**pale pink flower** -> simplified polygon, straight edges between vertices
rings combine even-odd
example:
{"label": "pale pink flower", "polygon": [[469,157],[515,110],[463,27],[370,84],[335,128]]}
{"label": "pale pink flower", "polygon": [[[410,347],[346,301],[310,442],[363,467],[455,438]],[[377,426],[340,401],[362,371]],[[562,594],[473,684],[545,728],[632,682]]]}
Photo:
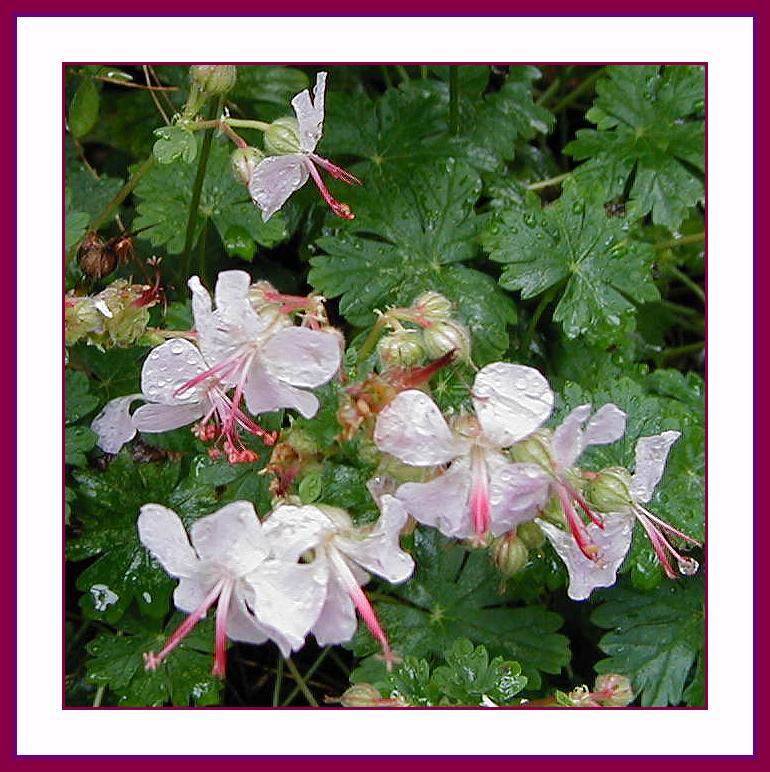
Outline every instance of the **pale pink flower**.
{"label": "pale pink flower", "polygon": [[299,564],[276,553],[250,502],[238,501],[194,522],[188,535],[179,517],[171,510],[158,504],[147,504],[142,507],[138,522],[140,540],[171,576],[180,580],[174,593],[174,606],[189,615],[169,638],[161,652],[145,654],[145,668],[155,669],[207,613],[216,603],[216,651],[213,673],[224,678],[226,662],[226,639],[258,644],[273,639],[285,657],[300,648],[311,625],[318,615],[324,599],[317,576],[317,566]]}
{"label": "pale pink flower", "polygon": [[476,415],[461,415],[450,426],[432,400],[423,391],[411,390],[400,393],[379,414],[374,435],[376,446],[407,464],[420,467],[450,465],[438,477],[426,483],[404,483],[395,494],[419,522],[435,527],[449,537],[482,539],[487,532],[498,536],[531,517],[546,498],[545,472],[534,463],[513,463],[501,452],[534,432],[551,415],[553,395],[545,378],[535,368],[499,362],[485,366],[476,376],[471,393]]}
{"label": "pale pink flower", "polygon": [[299,125],[299,152],[282,155],[268,156],[259,163],[252,173],[249,183],[249,191],[254,201],[260,208],[265,221],[281,208],[291,194],[301,188],[311,176],[325,201],[338,216],[347,219],[355,219],[349,207],[333,198],[321,177],[317,167],[321,167],[332,176],[349,184],[362,184],[356,177],[328,160],[319,156],[314,152],[322,134],[324,120],[326,72],[318,72],[312,99],[307,89],[296,95],[291,102]]}

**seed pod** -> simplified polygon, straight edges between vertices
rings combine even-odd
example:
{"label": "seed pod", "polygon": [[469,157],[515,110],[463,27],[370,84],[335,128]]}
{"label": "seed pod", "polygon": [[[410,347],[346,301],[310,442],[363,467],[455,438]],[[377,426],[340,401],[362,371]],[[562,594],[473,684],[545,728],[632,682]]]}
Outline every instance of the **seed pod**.
{"label": "seed pod", "polygon": [[224,94],[231,90],[235,84],[237,77],[237,70],[235,66],[229,65],[194,65],[190,67],[190,76],[191,80],[202,92],[212,95],[219,95]]}
{"label": "seed pod", "polygon": [[91,231],[85,236],[78,249],[77,257],[80,268],[87,277],[94,279],[100,279],[114,271],[117,265],[118,258],[110,244],[105,242],[95,231]]}
{"label": "seed pod", "polygon": [[526,566],[528,559],[528,549],[522,540],[517,537],[515,533],[510,532],[495,541],[492,547],[492,558],[495,565],[505,579],[510,578],[520,571]]}

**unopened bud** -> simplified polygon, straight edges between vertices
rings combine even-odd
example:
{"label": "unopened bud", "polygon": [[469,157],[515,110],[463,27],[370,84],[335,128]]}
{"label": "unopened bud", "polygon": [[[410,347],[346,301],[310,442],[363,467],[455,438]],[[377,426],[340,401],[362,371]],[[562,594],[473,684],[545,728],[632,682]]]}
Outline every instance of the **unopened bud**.
{"label": "unopened bud", "polygon": [[212,95],[221,95],[226,93],[232,89],[235,84],[237,76],[237,67],[230,65],[194,65],[190,67],[190,77],[193,83],[203,92]]}
{"label": "unopened bud", "polygon": [[510,578],[526,566],[528,559],[528,549],[524,542],[511,532],[496,540],[492,547],[492,558],[495,565],[504,578]]}
{"label": "unopened bud", "polygon": [[426,352],[431,359],[439,358],[453,351],[457,352],[458,358],[467,360],[470,356],[471,343],[469,331],[462,323],[450,319],[436,323],[433,327],[423,330],[423,341]]}
{"label": "unopened bud", "polygon": [[340,703],[345,707],[361,708],[362,707],[407,707],[408,703],[402,698],[398,696],[390,698],[383,698],[380,693],[373,685],[366,683],[360,683],[352,686],[344,692],[340,699]]}
{"label": "unopened bud", "polygon": [[292,117],[284,117],[273,121],[264,133],[264,142],[265,148],[270,154],[281,155],[298,153],[300,150],[300,138],[298,121]]}
{"label": "unopened bud", "polygon": [[65,300],[65,344],[73,345],[90,334],[100,334],[103,330],[103,317],[95,307],[93,299],[88,296],[82,296],[66,295]]}
{"label": "unopened bud", "polygon": [[427,291],[416,298],[412,304],[412,308],[419,313],[424,320],[432,322],[446,321],[450,319],[453,310],[453,306],[452,302],[438,292],[432,291]]}
{"label": "unopened bud", "polygon": [[251,146],[243,148],[236,148],[231,155],[231,166],[233,174],[236,180],[246,185],[248,185],[254,170],[261,160],[266,156],[257,148]]}
{"label": "unopened bud", "polygon": [[517,537],[522,541],[527,548],[532,549],[538,549],[545,543],[545,536],[541,528],[533,521],[529,521],[521,524],[517,527],[516,532]]}
{"label": "unopened bud", "polygon": [[400,330],[380,339],[377,348],[378,357],[384,367],[391,367],[395,366],[410,367],[419,363],[425,356],[425,350],[421,342],[421,336],[418,331]]}
{"label": "unopened bud", "polygon": [[630,680],[625,676],[617,674],[605,674],[597,677],[594,688],[593,696],[599,703],[605,706],[618,707],[627,705],[634,699],[634,693]]}
{"label": "unopened bud", "polygon": [[550,450],[551,431],[547,429],[542,429],[536,431],[524,439],[514,445],[510,450],[510,455],[515,462],[524,463],[533,463],[538,465],[547,471],[552,471],[553,467]]}
{"label": "unopened bud", "polygon": [[591,480],[586,491],[586,496],[589,502],[600,512],[617,512],[625,510],[633,505],[633,498],[630,491],[631,477],[628,471],[621,467],[613,467],[602,470]]}

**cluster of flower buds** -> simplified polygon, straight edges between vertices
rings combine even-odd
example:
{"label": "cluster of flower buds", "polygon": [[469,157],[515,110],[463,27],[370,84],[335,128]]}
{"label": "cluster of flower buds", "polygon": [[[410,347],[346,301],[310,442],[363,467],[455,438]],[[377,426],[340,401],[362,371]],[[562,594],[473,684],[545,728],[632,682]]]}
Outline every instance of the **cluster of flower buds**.
{"label": "cluster of flower buds", "polygon": [[[328,325],[322,301],[314,296],[303,298],[281,294],[265,281],[254,285],[245,271],[227,271],[220,274],[215,288],[216,307],[196,276],[190,279],[195,329],[162,343],[149,353],[142,368],[142,391],[110,401],[92,423],[100,448],[114,454],[138,432],[163,432],[191,424],[198,439],[214,442],[209,453],[215,458],[224,454],[231,463],[249,463],[257,460],[257,453],[243,443],[242,434],[253,435],[269,446],[275,442],[276,434],[265,430],[255,421],[257,416],[283,408],[295,409],[306,417],[314,416],[320,403],[310,390],[328,382],[340,369],[341,345],[339,334]],[[144,404],[132,413],[132,404],[140,399]]]}
{"label": "cluster of flower buds", "polygon": [[65,343],[70,346],[81,341],[105,349],[115,347],[126,347],[134,345],[145,335],[150,318],[149,309],[159,301],[160,294],[157,286],[137,285],[119,278],[97,294],[80,296],[70,292],[64,297],[65,323]]}
{"label": "cluster of flower buds", "polygon": [[634,693],[630,680],[625,676],[617,674],[605,674],[597,677],[593,690],[589,690],[587,686],[578,687],[566,694],[560,694],[555,703],[570,707],[625,707],[634,699]]}

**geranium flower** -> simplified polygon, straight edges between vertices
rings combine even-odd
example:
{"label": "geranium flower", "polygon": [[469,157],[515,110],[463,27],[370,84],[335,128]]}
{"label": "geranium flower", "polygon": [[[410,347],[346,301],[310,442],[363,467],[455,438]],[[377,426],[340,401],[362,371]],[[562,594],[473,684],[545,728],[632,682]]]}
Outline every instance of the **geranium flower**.
{"label": "geranium flower", "polygon": [[238,501],[194,522],[189,537],[177,513],[158,504],[147,504],[142,507],[138,522],[140,540],[171,576],[180,580],[174,592],[174,606],[189,615],[169,638],[162,650],[145,654],[145,668],[153,670],[163,661],[216,603],[216,646],[213,673],[224,678],[226,665],[226,638],[257,644],[273,639],[285,657],[302,646],[310,626],[318,616],[323,600],[315,566],[299,564],[275,554],[251,503]]}
{"label": "geranium flower", "polygon": [[295,560],[309,550],[314,550],[314,564],[319,566],[325,578],[325,599],[319,617],[312,625],[311,631],[320,645],[331,645],[351,640],[356,630],[356,610],[381,645],[386,663],[390,667],[393,657],[386,635],[362,587],[374,573],[392,583],[405,582],[414,571],[414,561],[399,547],[399,535],[406,522],[408,515],[400,501],[387,493],[380,498],[381,516],[374,526],[355,527],[346,511],[334,507],[298,506],[284,505],[277,508],[264,523],[265,531],[276,546],[276,554],[286,560]]}
{"label": "geranium flower", "polygon": [[255,168],[248,185],[251,196],[262,212],[263,220],[267,220],[282,207],[291,194],[303,186],[310,175],[317,186],[324,200],[337,215],[345,219],[355,219],[349,206],[334,199],[322,179],[317,167],[321,167],[335,178],[350,184],[362,184],[358,178],[324,158],[317,155],[314,151],[321,138],[324,119],[326,72],[318,72],[312,98],[306,88],[292,99],[292,105],[298,122],[296,152],[265,157]]}
{"label": "geranium flower", "polygon": [[442,474],[427,483],[405,483],[398,488],[396,495],[415,519],[451,537],[466,538],[473,535],[479,542],[488,531],[498,536],[530,517],[544,501],[546,491],[544,470],[534,463],[511,463],[501,451],[531,434],[547,419],[553,407],[553,395],[545,378],[535,368],[499,362],[485,366],[476,376],[471,393],[476,415],[460,415],[450,427],[433,401],[422,391],[410,390],[398,394],[378,415],[374,438],[379,449],[412,466],[425,467],[450,464]]}

